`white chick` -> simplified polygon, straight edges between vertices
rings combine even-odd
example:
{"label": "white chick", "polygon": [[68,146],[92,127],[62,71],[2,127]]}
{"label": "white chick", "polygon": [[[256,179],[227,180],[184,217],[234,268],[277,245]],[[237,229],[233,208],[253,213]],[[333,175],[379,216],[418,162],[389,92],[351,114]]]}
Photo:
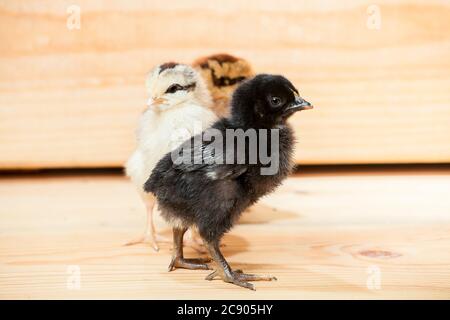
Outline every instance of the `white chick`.
{"label": "white chick", "polygon": [[[147,242],[151,244],[155,250],[159,250],[158,242],[167,240],[155,231],[153,216],[156,200],[153,194],[146,193],[143,188],[144,184],[151,174],[158,161],[167,153],[179,146],[185,140],[207,128],[218,119],[211,109],[212,101],[209,91],[204,81],[197,71],[187,65],[170,62],[155,67],[149,74],[146,83],[146,87],[150,97],[147,103],[148,107],[141,116],[137,133],[137,147],[126,164],[126,173],[136,187],[145,205],[147,212],[147,223],[144,235],[128,243],[128,245]],[[195,240],[191,244],[196,250]]]}

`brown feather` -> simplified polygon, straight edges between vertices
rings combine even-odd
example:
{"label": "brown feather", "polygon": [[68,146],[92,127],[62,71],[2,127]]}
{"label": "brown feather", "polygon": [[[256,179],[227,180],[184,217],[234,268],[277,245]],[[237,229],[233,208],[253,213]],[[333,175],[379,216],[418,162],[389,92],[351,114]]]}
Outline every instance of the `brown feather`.
{"label": "brown feather", "polygon": [[249,62],[244,59],[227,54],[221,53],[199,58],[193,62],[193,66],[203,77],[212,96],[214,104],[213,107],[213,111],[220,117],[226,117],[229,113],[229,105],[232,93],[241,82],[254,76],[253,70]]}

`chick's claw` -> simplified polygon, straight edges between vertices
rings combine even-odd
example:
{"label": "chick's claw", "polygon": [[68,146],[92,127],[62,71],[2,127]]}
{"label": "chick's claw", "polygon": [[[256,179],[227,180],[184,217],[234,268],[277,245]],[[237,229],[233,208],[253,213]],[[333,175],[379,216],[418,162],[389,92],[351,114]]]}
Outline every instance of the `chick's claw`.
{"label": "chick's claw", "polygon": [[212,260],[208,259],[190,259],[178,257],[174,257],[169,265],[168,270],[169,272],[175,269],[180,268],[195,270],[209,270],[213,269],[207,264]]}
{"label": "chick's claw", "polygon": [[257,291],[256,290],[254,286],[254,285],[249,282],[238,280],[240,279],[233,279],[233,280],[229,282],[232,283],[238,286],[243,287],[249,289],[253,291]]}
{"label": "chick's claw", "polygon": [[158,234],[151,235],[146,233],[140,237],[130,241],[125,244],[125,246],[131,246],[139,244],[148,244],[152,246],[152,247],[155,251],[159,251],[160,247],[159,248],[159,243],[169,243],[170,239],[169,238],[162,235]]}
{"label": "chick's claw", "polygon": [[222,279],[225,282],[234,284],[251,290],[255,290],[254,286],[248,281],[274,281],[278,278],[266,275],[262,275],[248,274],[242,272],[244,271],[238,269],[231,272],[231,274],[227,274],[219,270],[215,270],[204,279],[210,281],[218,277]]}
{"label": "chick's claw", "polygon": [[272,276],[266,275],[244,274],[241,270],[236,270],[235,273],[240,280],[249,281],[276,281],[277,279],[277,278]]}

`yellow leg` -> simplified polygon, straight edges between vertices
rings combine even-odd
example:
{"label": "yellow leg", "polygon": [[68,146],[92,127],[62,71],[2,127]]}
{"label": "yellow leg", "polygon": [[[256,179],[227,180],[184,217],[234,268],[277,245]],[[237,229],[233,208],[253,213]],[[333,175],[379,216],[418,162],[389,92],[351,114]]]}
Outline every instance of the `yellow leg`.
{"label": "yellow leg", "polygon": [[196,230],[192,228],[190,228],[185,234],[184,240],[183,243],[184,246],[193,248],[195,250],[200,253],[207,253],[207,251],[203,243],[203,241]]}
{"label": "yellow leg", "polygon": [[155,211],[156,205],[155,207],[156,201],[155,199],[147,199],[146,202],[147,219],[145,231],[143,235],[138,238],[131,241],[125,244],[127,246],[143,243],[148,243],[152,246],[155,251],[159,251],[159,247],[158,242],[168,242],[171,240],[157,233],[155,229],[153,216]]}

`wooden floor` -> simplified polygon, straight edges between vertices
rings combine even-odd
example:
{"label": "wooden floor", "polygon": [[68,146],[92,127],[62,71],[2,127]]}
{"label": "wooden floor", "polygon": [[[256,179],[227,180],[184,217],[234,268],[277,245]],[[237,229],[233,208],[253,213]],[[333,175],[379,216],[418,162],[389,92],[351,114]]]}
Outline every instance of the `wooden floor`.
{"label": "wooden floor", "polygon": [[[0,298],[7,299],[91,298],[186,299],[207,298],[261,299],[364,298],[372,299],[389,298],[450,298],[450,171],[437,170],[432,172],[330,173],[302,174],[292,177],[274,194],[264,199],[247,214],[225,239],[224,253],[233,267],[254,273],[272,274],[278,278],[277,282],[257,283],[255,292],[216,281],[209,282],[204,279],[208,272],[184,270],[167,271],[171,253],[169,244],[164,244],[158,254],[146,245],[127,247],[122,245],[141,233],[144,225],[144,209],[131,184],[119,174],[102,174],[5,176],[0,179]],[[159,220],[160,230],[169,235],[169,229]],[[188,256],[196,256],[195,252],[188,249]]]}

